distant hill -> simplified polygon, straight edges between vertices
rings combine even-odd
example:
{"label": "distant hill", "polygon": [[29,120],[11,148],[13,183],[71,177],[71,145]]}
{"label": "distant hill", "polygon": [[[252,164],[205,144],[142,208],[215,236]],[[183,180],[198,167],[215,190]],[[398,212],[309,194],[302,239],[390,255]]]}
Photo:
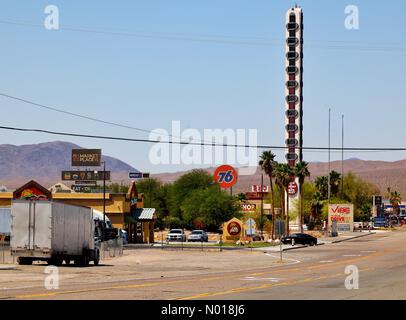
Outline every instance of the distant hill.
{"label": "distant hill", "polygon": [[[358,159],[350,159],[344,161],[344,172],[347,173],[351,171],[358,176],[376,185],[380,190],[383,195],[386,192],[388,187],[399,192],[406,198],[406,160],[397,161],[395,162],[373,161],[366,161]],[[233,191],[236,193],[245,192],[250,191],[252,185],[261,183],[261,170],[257,167],[256,174],[249,176],[240,176],[237,184]],[[317,176],[327,175],[328,171],[328,163],[320,162],[310,163],[311,180],[314,180]],[[165,173],[154,175],[163,182],[172,182],[186,172],[178,172],[176,173]],[[331,163],[331,169],[341,173],[341,161],[336,161]],[[263,183],[269,185],[269,180],[266,176]],[[210,168],[206,171],[213,174],[214,168]]]}
{"label": "distant hill", "polygon": [[[79,146],[68,142],[56,141],[54,142],[42,143],[38,144],[17,146],[8,144],[0,145],[0,186],[3,185],[10,189],[18,187],[30,180],[33,179],[47,187],[61,180],[61,170],[71,170],[71,150],[77,148],[82,148]],[[107,170],[112,171],[112,181],[120,181],[128,179],[128,172],[135,169],[122,161],[112,157],[104,156],[103,158],[106,162]]]}

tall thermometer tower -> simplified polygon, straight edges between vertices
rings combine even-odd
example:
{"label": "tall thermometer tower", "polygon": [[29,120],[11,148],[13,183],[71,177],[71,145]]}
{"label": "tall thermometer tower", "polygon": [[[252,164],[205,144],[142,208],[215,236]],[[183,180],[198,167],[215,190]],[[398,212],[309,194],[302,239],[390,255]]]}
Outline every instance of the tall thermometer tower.
{"label": "tall thermometer tower", "polygon": [[[286,17],[286,109],[286,121],[285,119],[286,138],[285,142],[286,146],[286,160],[290,167],[294,167],[298,162],[303,161],[302,146],[303,148],[303,13],[301,8],[297,6],[288,10]],[[293,178],[288,189],[288,200],[291,207],[294,205],[294,202],[300,201],[299,197],[300,187],[298,181]]]}

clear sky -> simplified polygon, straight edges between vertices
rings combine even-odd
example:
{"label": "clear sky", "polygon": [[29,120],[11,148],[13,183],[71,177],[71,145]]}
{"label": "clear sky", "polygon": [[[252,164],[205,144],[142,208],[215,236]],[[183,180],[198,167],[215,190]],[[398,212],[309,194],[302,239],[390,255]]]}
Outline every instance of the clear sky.
{"label": "clear sky", "polygon": [[[183,128],[210,128],[258,128],[259,144],[284,145],[284,39],[285,13],[295,2],[283,0],[199,0],[150,0],[106,1],[50,0],[44,1],[0,0],[0,92],[78,113],[145,129],[170,128],[171,120],[180,120]],[[346,116],[346,147],[405,147],[404,135],[406,114],[404,101],[406,64],[406,43],[403,36],[406,19],[406,2],[402,0],[375,1],[367,0],[303,0],[297,2],[304,9],[305,35],[304,145],[309,146],[327,146],[327,127],[328,107],[332,108],[332,145],[340,147],[341,113]],[[140,138],[149,136],[133,130],[114,127],[48,111],[0,97],[1,125]],[[18,145],[57,140],[67,140],[85,147],[100,147],[105,154],[120,158],[140,170],[155,172],[182,170],[185,166],[153,166],[148,159],[150,145],[146,144],[57,137],[41,134],[7,132],[0,129],[0,142]],[[62,30],[47,30],[42,26],[45,18],[44,9],[49,4],[58,5]],[[344,25],[346,5],[357,5],[360,11],[360,30],[347,30]],[[346,158],[355,157],[365,159],[394,160],[406,158],[405,152],[369,153],[346,154]],[[327,161],[327,153],[306,153],[306,161]],[[106,32],[82,32],[62,29],[65,27]],[[332,159],[340,159],[341,154],[334,154]]]}

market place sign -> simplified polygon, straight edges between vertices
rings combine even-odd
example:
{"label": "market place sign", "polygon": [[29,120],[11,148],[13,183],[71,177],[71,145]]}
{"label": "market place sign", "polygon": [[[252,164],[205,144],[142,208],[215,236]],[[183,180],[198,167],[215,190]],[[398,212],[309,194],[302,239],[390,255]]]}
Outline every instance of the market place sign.
{"label": "market place sign", "polygon": [[94,166],[96,167],[100,166],[101,162],[101,149],[72,149],[72,166],[75,167],[85,166],[86,167]]}

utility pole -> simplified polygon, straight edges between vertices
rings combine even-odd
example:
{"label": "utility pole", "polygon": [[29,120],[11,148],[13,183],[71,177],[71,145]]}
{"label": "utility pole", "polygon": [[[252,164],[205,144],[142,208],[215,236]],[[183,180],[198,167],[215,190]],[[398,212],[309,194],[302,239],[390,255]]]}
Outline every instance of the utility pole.
{"label": "utility pole", "polygon": [[328,202],[330,205],[331,201],[331,108],[329,108],[328,125]]}
{"label": "utility pole", "polygon": [[105,235],[106,217],[106,165],[105,161],[101,162],[103,163],[103,224],[102,241],[106,240],[105,239]]}
{"label": "utility pole", "polygon": [[341,174],[341,196],[343,196],[344,192],[344,115],[342,115],[342,149]]}

